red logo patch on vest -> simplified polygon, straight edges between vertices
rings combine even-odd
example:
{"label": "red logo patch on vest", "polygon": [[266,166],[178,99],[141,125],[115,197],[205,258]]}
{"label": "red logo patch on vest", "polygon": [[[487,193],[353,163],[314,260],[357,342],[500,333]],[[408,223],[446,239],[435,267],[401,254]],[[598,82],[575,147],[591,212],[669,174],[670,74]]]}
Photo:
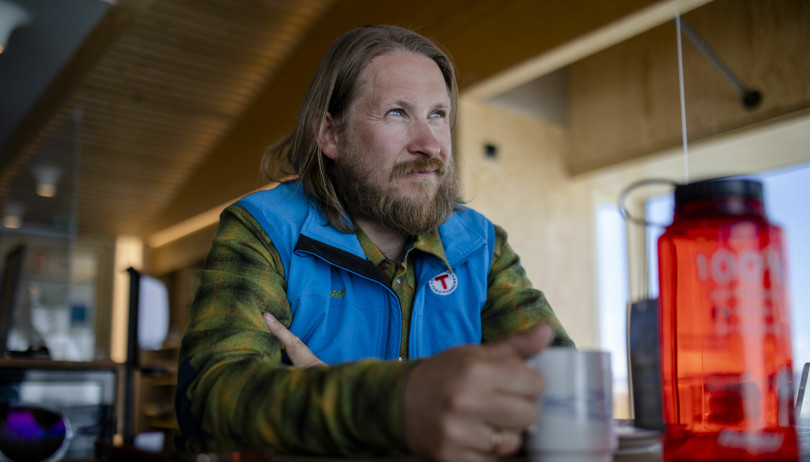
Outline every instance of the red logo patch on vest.
{"label": "red logo patch on vest", "polygon": [[439,295],[449,295],[458,287],[458,277],[453,273],[445,272],[430,280],[429,285],[433,292]]}

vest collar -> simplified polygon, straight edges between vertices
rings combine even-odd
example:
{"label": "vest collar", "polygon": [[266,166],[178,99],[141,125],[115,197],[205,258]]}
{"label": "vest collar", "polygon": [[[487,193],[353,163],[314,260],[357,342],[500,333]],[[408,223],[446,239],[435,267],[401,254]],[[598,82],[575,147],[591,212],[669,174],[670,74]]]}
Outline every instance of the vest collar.
{"label": "vest collar", "polygon": [[[448,220],[438,228],[447,261],[452,267],[463,261],[476,250],[487,244],[482,230],[468,226],[461,217],[467,210],[463,205],[460,211],[454,212]],[[309,209],[308,215],[301,229],[301,234],[328,245],[350,253],[362,259],[367,259],[356,235],[349,233],[344,233],[330,225],[325,215],[317,204],[313,204]]]}
{"label": "vest collar", "polygon": [[487,241],[483,229],[471,226],[468,220],[462,218],[471,211],[463,206],[458,206],[459,210],[455,211],[447,221],[439,227],[439,233],[444,247],[445,255],[449,264],[453,267],[459,263],[463,262],[468,256],[477,250],[487,245]]}
{"label": "vest collar", "polygon": [[308,215],[301,229],[301,234],[310,238],[352,254],[360,258],[365,259],[365,255],[359,242],[354,234],[342,232],[330,224],[319,205],[316,203],[310,205]]}

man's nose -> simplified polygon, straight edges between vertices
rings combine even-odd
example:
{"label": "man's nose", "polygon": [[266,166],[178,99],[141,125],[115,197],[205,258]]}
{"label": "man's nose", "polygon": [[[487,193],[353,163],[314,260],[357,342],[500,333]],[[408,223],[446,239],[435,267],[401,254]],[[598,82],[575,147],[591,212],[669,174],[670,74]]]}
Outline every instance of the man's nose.
{"label": "man's nose", "polygon": [[412,128],[412,137],[409,149],[410,153],[421,155],[430,158],[438,157],[441,153],[442,147],[434,132],[435,128],[430,126],[427,121],[419,121]]}

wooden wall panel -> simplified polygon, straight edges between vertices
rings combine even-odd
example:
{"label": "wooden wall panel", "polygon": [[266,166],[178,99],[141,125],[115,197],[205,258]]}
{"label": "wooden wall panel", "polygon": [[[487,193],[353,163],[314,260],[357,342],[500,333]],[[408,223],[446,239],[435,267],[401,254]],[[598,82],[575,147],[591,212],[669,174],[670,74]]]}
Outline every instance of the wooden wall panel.
{"label": "wooden wall panel", "polygon": [[[762,105],[752,111],[742,106],[740,93],[684,35],[682,40],[687,128],[690,142],[702,140],[750,125],[801,112],[810,106],[810,3],[802,0],[718,0],[685,15],[684,20],[742,81],[763,93]],[[676,27],[673,21],[574,64],[569,69],[570,117],[569,121],[570,149],[567,158],[569,172],[578,174],[681,145],[681,120],[678,80]]]}
{"label": "wooden wall panel", "polygon": [[178,239],[156,248],[147,247],[145,265],[150,274],[163,275],[186,268],[192,267],[196,268],[205,258],[216,231],[216,225],[211,225],[188,235],[181,239]]}
{"label": "wooden wall panel", "polygon": [[[470,206],[507,230],[509,243],[521,258],[521,262],[534,286],[543,291],[568,333],[580,348],[599,348],[599,328],[595,294],[596,281],[590,268],[595,268],[592,230],[590,226],[590,199],[587,189],[569,179],[560,154],[565,138],[564,129],[557,125],[479,103],[462,101],[463,116],[459,123],[456,149],[460,158],[459,172],[464,196]],[[499,154],[493,160],[485,155],[485,144],[495,145]]]}

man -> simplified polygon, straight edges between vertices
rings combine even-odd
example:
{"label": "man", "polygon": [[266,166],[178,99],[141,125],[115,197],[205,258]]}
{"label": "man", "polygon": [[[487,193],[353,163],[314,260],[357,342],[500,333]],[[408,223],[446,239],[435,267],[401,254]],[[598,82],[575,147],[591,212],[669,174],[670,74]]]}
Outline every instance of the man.
{"label": "man", "polygon": [[333,44],[316,71],[292,134],[268,152],[262,164],[272,179],[280,172],[296,174],[297,179],[244,198],[224,211],[199,284],[181,351],[177,398],[178,418],[185,436],[229,442],[238,447],[271,447],[281,452],[352,454],[386,451],[410,452],[437,460],[492,460],[519,450],[524,430],[537,419],[535,400],[543,388],[540,374],[526,366],[524,360],[551,343],[573,345],[540,292],[532,288],[502,229],[460,204],[450,135],[456,118],[457,90],[452,62],[433,42],[409,30],[390,26],[366,26],[346,33]]}

